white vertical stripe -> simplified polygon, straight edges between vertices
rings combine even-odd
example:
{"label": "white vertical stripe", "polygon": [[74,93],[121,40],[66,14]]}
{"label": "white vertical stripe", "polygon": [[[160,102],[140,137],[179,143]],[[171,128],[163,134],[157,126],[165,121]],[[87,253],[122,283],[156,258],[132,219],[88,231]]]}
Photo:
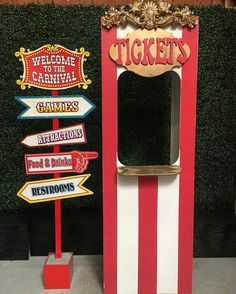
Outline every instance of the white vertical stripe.
{"label": "white vertical stripe", "polygon": [[[157,271],[157,276],[158,294],[177,293],[178,291],[178,241],[179,219],[179,176],[158,176],[158,226],[157,230],[158,240]],[[165,30],[174,34],[174,37],[178,38],[182,38],[182,28],[167,27]],[[182,74],[182,68],[175,68],[174,71],[178,73],[181,80]],[[179,164],[180,153],[179,156],[175,164]],[[172,92],[176,90],[173,88]]]}
{"label": "white vertical stripe", "polygon": [[[117,240],[118,244],[117,245],[117,294],[138,294],[138,177],[126,177],[117,175],[117,218]],[[124,38],[128,33],[133,31],[132,27],[128,25],[126,28],[119,27],[117,31],[117,38]],[[126,71],[126,68],[122,67],[117,67],[117,79],[122,72]],[[117,165],[120,166],[122,165],[117,158]]]}
{"label": "white vertical stripe", "polygon": [[138,290],[138,177],[126,177],[117,175],[118,189],[117,201],[118,211],[118,227],[117,236],[118,240],[117,249],[117,294],[137,294]]}
{"label": "white vertical stripe", "polygon": [[167,293],[177,293],[178,283],[178,240],[179,196],[179,176],[159,176],[158,179],[158,242],[157,275],[158,294]]}

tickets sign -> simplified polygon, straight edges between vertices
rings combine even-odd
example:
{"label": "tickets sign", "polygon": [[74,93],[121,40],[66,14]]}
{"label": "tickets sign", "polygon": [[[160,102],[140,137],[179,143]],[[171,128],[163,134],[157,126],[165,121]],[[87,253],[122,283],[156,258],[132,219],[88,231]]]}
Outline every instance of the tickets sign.
{"label": "tickets sign", "polygon": [[83,174],[81,175],[52,179],[27,182],[26,182],[24,186],[21,188],[17,194],[19,197],[30,203],[35,203],[55,200],[76,197],[85,196],[93,194],[93,192],[83,186],[84,182],[90,177],[90,174]]}
{"label": "tickets sign", "polygon": [[90,151],[74,151],[70,152],[53,153],[39,154],[25,154],[25,166],[27,174],[40,174],[61,173],[66,173],[73,172],[82,173],[88,168],[89,160],[98,158],[98,153]]}
{"label": "tickets sign", "polygon": [[27,108],[18,116],[18,119],[37,119],[60,118],[83,118],[87,116],[96,106],[87,98],[83,95],[79,95],[73,96],[19,96],[14,98]]}
{"label": "tickets sign", "polygon": [[39,88],[50,90],[57,90],[64,89],[76,86],[82,86],[85,90],[91,82],[84,73],[83,66],[86,57],[87,57],[91,54],[83,49],[72,51],[60,45],[53,45],[47,44],[34,51],[27,50],[24,48],[20,48],[20,51],[16,52],[15,54],[23,64],[24,70],[22,78],[17,80],[17,84],[20,85],[23,90],[27,87],[33,86]]}
{"label": "tickets sign", "polygon": [[190,55],[190,46],[181,38],[175,38],[173,34],[159,28],[155,30],[139,29],[128,34],[125,38],[116,40],[110,48],[109,52],[111,59],[117,64],[126,67],[127,70],[132,71],[141,76],[148,77],[157,76],[171,70],[175,67],[181,67],[188,59]]}
{"label": "tickets sign", "polygon": [[40,147],[45,146],[62,145],[67,144],[65,145],[74,144],[82,144],[87,143],[86,133],[85,131],[85,127],[83,123],[78,124],[67,127],[61,128],[54,130],[39,133],[27,136],[24,140],[21,141],[22,144],[28,147]]}

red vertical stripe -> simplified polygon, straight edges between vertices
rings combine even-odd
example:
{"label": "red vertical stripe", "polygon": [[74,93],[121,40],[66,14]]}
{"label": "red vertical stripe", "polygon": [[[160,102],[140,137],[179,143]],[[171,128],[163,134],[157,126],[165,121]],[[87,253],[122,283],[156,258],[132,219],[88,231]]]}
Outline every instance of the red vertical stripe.
{"label": "red vertical stripe", "polygon": [[153,176],[154,177],[139,177],[138,181],[139,195],[139,245],[138,268],[138,294],[157,294],[157,214],[158,192],[158,178]]}
{"label": "red vertical stripe", "polygon": [[113,294],[117,293],[117,174],[116,169],[117,139],[117,71],[115,63],[111,61],[109,54],[109,50],[116,37],[116,27],[109,30],[105,29],[101,29],[102,51],[102,126],[103,134],[102,132],[103,168],[103,229],[104,275],[104,294]]}
{"label": "red vertical stripe", "polygon": [[190,47],[190,59],[182,66],[182,86],[180,108],[181,106],[180,129],[180,164],[181,168],[180,179],[180,194],[179,217],[179,250],[178,283],[178,293],[183,294],[192,293],[192,268],[193,246],[193,232],[194,210],[194,172],[195,150],[195,136],[196,114],[196,102],[197,80],[197,62],[198,40],[198,26],[193,29],[183,28],[183,39]]}
{"label": "red vertical stripe", "polygon": [[[56,258],[61,258],[62,254],[61,245],[61,200],[55,200],[55,254]],[[55,130],[59,128],[59,119],[53,119],[53,130]],[[58,153],[60,150],[59,145],[57,145],[53,147],[53,151],[54,153]],[[58,96],[58,91],[54,90],[53,92],[52,90],[52,96]],[[54,176],[54,178],[58,178],[60,177],[60,173],[55,173]]]}

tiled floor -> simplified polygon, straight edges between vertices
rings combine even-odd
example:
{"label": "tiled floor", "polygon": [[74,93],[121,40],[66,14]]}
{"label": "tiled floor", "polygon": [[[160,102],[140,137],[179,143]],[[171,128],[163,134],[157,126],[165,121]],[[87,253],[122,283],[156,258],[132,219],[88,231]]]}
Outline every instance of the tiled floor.
{"label": "tiled floor", "polygon": [[[44,290],[42,280],[42,273],[45,257],[31,257],[29,261],[0,261],[0,294],[102,294],[102,256],[74,256],[74,273],[70,290]],[[193,290],[193,294],[236,294],[236,259],[227,258],[211,259],[207,258],[203,259],[199,258],[194,260]]]}

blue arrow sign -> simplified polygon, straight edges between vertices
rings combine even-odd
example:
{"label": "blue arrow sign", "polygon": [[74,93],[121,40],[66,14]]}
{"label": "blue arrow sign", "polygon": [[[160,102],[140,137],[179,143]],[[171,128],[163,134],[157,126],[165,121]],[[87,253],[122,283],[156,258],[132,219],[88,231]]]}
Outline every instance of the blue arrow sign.
{"label": "blue arrow sign", "polygon": [[96,106],[89,99],[83,95],[70,95],[66,96],[18,96],[14,98],[27,108],[24,111],[18,115],[17,119],[41,119],[64,118],[83,118],[87,116]]}

